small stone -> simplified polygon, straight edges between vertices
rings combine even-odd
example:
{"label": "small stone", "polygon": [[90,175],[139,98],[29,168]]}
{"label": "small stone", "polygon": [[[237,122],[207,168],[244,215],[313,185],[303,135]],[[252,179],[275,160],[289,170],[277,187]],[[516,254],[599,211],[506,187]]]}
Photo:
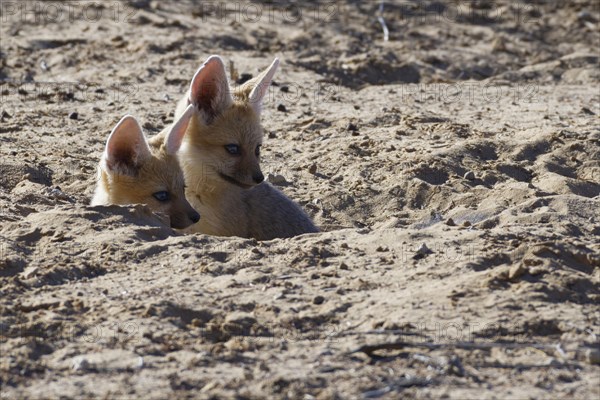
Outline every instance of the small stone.
{"label": "small stone", "polygon": [[349,269],[348,265],[343,262],[342,262],[339,267],[340,269],[345,270],[349,270]]}
{"label": "small stone", "polygon": [[467,220],[468,221],[464,221],[462,225],[464,227],[469,227],[471,226],[471,222]]}
{"label": "small stone", "polygon": [[528,272],[528,268],[521,263],[514,265],[510,268],[509,272],[508,277],[511,280],[515,280],[517,279]]}
{"label": "small stone", "polygon": [[73,361],[72,365],[72,369],[76,371],[85,370],[89,369],[90,365],[87,359],[83,357],[76,357]]}
{"label": "small stone", "polygon": [[277,110],[281,112],[287,112],[287,109],[285,105],[281,104],[280,103],[277,107]]}
{"label": "small stone", "polygon": [[416,252],[414,256],[412,258],[416,260],[419,260],[424,258],[428,255],[434,253],[425,245],[427,244],[423,243]]}
{"label": "small stone", "polygon": [[475,173],[473,171],[469,171],[465,173],[464,178],[465,179],[472,181],[475,180]]}
{"label": "small stone", "polygon": [[493,41],[492,46],[492,50],[495,52],[502,51],[506,51],[506,46],[505,39],[502,37],[498,37]]}
{"label": "small stone", "polygon": [[581,113],[589,115],[595,115],[595,113],[588,108],[587,107],[583,107],[581,110]]}
{"label": "small stone", "polygon": [[452,218],[448,218],[445,223],[446,223],[447,226],[456,226],[456,224]]}
{"label": "small stone", "polygon": [[417,251],[418,252],[422,254],[431,254],[432,252],[426,245],[424,242],[419,248]]}
{"label": "small stone", "polygon": [[69,119],[76,120],[78,119],[78,113],[76,112],[71,112],[68,116]]}
{"label": "small stone", "polygon": [[316,174],[317,170],[317,164],[312,164],[309,168],[308,170],[310,174]]}
{"label": "small stone", "polygon": [[585,10],[581,10],[577,15],[578,19],[585,22],[589,22],[594,23],[598,21],[596,19],[589,11]]}
{"label": "small stone", "polygon": [[319,305],[323,303],[325,300],[325,298],[324,297],[319,295],[320,296],[316,296],[313,300],[313,304]]}
{"label": "small stone", "polygon": [[358,132],[358,128],[356,124],[352,123],[349,123],[346,128],[349,131],[354,132]]}
{"label": "small stone", "polygon": [[28,279],[34,276],[35,276],[39,269],[40,268],[36,267],[30,266],[31,267],[27,267],[20,275],[25,279]]}
{"label": "small stone", "polygon": [[594,349],[588,349],[585,354],[585,358],[588,363],[595,365],[599,365],[600,363],[600,350]]}
{"label": "small stone", "polygon": [[286,93],[290,92],[289,91],[289,87],[285,85],[284,85],[280,87],[280,91]]}
{"label": "small stone", "polygon": [[267,177],[267,180],[271,183],[277,185],[284,185],[288,183],[285,177],[279,174],[275,174],[269,173]]}
{"label": "small stone", "polygon": [[545,268],[541,267],[533,267],[529,269],[528,270],[528,271],[531,276],[535,276],[543,274],[546,272]]}

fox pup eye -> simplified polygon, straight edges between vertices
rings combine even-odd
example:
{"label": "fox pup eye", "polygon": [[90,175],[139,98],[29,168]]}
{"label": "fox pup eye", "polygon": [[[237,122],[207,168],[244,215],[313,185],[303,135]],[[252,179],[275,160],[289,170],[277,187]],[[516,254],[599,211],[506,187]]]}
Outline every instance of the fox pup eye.
{"label": "fox pup eye", "polygon": [[241,155],[241,147],[235,144],[227,144],[229,145],[225,145],[225,149],[232,155]]}
{"label": "fox pup eye", "polygon": [[165,202],[170,200],[170,196],[168,192],[166,191],[158,191],[160,192],[153,193],[153,197],[160,202]]}
{"label": "fox pup eye", "polygon": [[255,154],[257,157],[260,156],[260,152],[261,146],[260,144],[258,145],[257,146],[255,150]]}

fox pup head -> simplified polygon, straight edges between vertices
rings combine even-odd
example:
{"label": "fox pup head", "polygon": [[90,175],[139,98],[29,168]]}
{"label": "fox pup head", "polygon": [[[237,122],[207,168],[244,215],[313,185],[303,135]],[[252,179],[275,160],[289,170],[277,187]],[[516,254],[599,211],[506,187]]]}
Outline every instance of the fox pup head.
{"label": "fox pup head", "polygon": [[233,185],[246,189],[263,182],[264,177],[259,164],[260,152],[263,136],[263,131],[260,121],[262,103],[279,64],[279,60],[275,59],[268,69],[231,93],[223,62],[219,56],[211,56],[198,70],[192,80],[187,101],[196,109],[196,118],[192,118],[185,145],[184,169],[194,163],[196,169],[200,166],[205,177],[221,180]]}
{"label": "fox pup head", "polygon": [[165,136],[160,134],[148,141],[136,119],[128,114],[115,127],[109,137],[100,165],[100,178],[99,185],[93,204],[146,204],[153,210],[170,216],[171,227],[179,229],[185,228],[199,221],[200,215],[192,207],[186,199],[184,177],[176,156],[186,131],[193,110],[190,106]]}

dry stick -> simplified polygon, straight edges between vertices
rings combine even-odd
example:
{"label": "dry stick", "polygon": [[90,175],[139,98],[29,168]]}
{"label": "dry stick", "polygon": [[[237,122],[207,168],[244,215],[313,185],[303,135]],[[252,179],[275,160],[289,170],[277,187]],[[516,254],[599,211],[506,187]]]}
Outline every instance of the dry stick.
{"label": "dry stick", "polygon": [[400,335],[413,336],[417,336],[429,339],[429,336],[422,333],[412,331],[408,331],[399,329],[394,330],[390,330],[376,329],[378,330],[360,331],[350,331],[346,330],[335,334],[332,336],[344,336],[367,335]]}
{"label": "dry stick", "polygon": [[[547,345],[531,343],[480,343],[464,342],[441,344],[443,343],[429,343],[425,342],[419,343],[399,341],[396,342],[384,343],[372,345],[365,345],[345,354],[349,355],[361,352],[366,354],[370,357],[375,358],[374,352],[380,350],[399,350],[408,347],[417,347],[426,348],[430,350],[443,349],[485,350],[489,350],[493,348],[515,349],[532,348],[544,351],[556,351],[560,353],[564,353],[559,344],[553,345]],[[546,365],[536,364],[509,365],[503,364],[481,364],[482,367],[497,368],[519,368],[523,369],[546,368],[581,368],[580,364],[567,362],[559,363],[552,362]],[[582,348],[576,349],[576,354],[581,354]]]}
{"label": "dry stick", "polygon": [[387,27],[386,23],[383,17],[384,3],[384,1],[382,0],[379,6],[379,9],[377,19],[380,24],[381,24],[383,31],[384,37],[384,41],[388,42],[389,38],[389,31]]}
{"label": "dry stick", "polygon": [[540,350],[555,351],[557,346],[553,345],[544,345],[532,343],[483,343],[461,342],[443,344],[445,343],[432,343],[424,342],[418,343],[414,342],[396,341],[398,342],[393,342],[370,345],[364,345],[346,354],[353,354],[361,352],[371,356],[375,351],[382,350],[399,350],[408,347],[417,347],[426,348],[430,350],[454,348],[458,349],[473,350],[489,350],[493,348],[518,349],[527,348],[535,348]]}

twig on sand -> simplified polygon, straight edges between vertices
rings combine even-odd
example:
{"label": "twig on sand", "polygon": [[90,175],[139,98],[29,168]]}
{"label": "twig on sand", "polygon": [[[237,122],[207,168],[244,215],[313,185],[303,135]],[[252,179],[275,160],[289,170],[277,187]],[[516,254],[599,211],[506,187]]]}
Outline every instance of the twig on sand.
{"label": "twig on sand", "polygon": [[385,21],[383,17],[384,4],[383,0],[380,2],[377,19],[378,21],[381,25],[383,30],[384,40],[385,42],[389,41],[389,31]]}
{"label": "twig on sand", "polygon": [[409,331],[400,329],[394,330],[376,329],[378,330],[360,331],[356,331],[346,330],[336,333],[335,336],[345,336],[368,335],[396,335],[415,336],[419,336],[425,338],[430,338],[426,335],[418,332]]}
{"label": "twig on sand", "polygon": [[489,350],[493,348],[515,349],[528,348],[534,348],[546,351],[555,351],[557,346],[551,345],[546,345],[531,343],[477,343],[467,342],[445,343],[417,342],[396,341],[396,342],[381,343],[372,345],[363,345],[347,354],[353,354],[362,352],[371,357],[376,351],[383,350],[398,350],[410,347],[425,348],[430,350],[445,349],[484,350]]}
{"label": "twig on sand", "polygon": [[[557,345],[547,345],[532,343],[478,343],[468,342],[446,343],[416,342],[397,341],[395,342],[382,343],[371,345],[364,345],[345,354],[364,353],[374,359],[380,358],[375,352],[382,350],[399,350],[411,347],[420,348],[425,348],[430,350],[445,349],[480,350],[490,350],[494,348],[513,349],[533,348],[546,352],[550,357],[552,352],[557,352]],[[524,370],[542,368],[581,368],[581,364],[565,361],[560,361],[553,359],[548,363],[538,364],[534,363],[524,364],[506,364],[498,362],[488,363],[481,363],[472,367],[483,368],[495,368]],[[476,380],[480,379],[476,375],[471,372],[467,373],[460,363],[453,365],[457,370],[459,376],[469,375]],[[577,349],[576,354],[581,353],[581,349]]]}

